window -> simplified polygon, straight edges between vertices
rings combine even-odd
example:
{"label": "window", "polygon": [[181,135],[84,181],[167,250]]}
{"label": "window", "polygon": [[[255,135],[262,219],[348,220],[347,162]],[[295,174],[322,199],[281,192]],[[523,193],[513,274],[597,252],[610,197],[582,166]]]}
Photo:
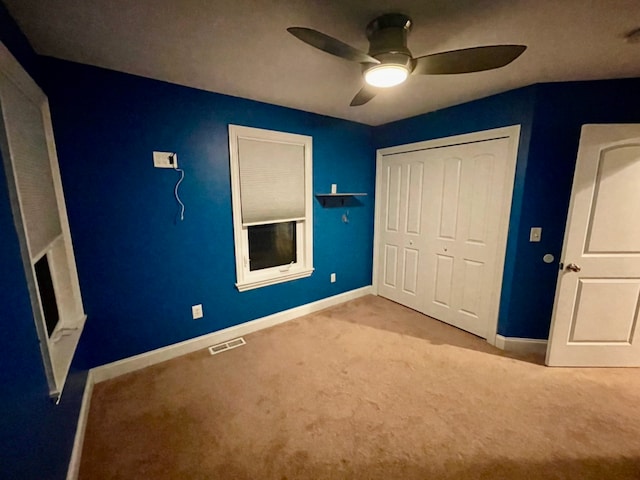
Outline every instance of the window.
{"label": "window", "polygon": [[59,401],[76,347],[86,319],[83,306],[68,222],[47,97],[1,42],[0,44],[0,115],[3,120],[0,130],[0,150],[7,177],[7,183],[32,309],[50,395]]}
{"label": "window", "polygon": [[233,125],[229,125],[230,163],[237,281],[235,286],[242,291],[310,276],[313,272],[312,249],[312,138],[307,136]]}

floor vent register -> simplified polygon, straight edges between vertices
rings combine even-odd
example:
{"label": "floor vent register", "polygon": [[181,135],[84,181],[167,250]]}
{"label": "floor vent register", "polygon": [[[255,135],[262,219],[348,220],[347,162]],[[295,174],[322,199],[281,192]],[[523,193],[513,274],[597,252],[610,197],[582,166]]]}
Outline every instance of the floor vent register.
{"label": "floor vent register", "polygon": [[244,338],[241,337],[234,339],[208,347],[208,349],[211,355],[215,355],[238,347],[242,346],[246,344]]}

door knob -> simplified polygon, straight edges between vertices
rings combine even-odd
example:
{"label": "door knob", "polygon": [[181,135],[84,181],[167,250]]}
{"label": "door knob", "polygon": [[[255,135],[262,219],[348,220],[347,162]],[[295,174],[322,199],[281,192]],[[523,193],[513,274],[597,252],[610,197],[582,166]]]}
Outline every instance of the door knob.
{"label": "door knob", "polygon": [[575,272],[579,272],[581,271],[581,267],[573,263],[571,263],[566,266],[566,270],[568,271]]}

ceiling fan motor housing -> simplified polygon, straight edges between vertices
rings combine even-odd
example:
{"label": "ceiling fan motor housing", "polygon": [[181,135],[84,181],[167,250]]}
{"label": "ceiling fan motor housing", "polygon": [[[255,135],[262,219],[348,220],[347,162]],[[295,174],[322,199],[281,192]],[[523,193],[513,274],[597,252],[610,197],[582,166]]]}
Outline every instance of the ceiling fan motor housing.
{"label": "ceiling fan motor housing", "polygon": [[337,39],[316,30],[304,27],[288,27],[288,32],[309,45],[325,52],[350,61],[361,63],[365,84],[351,101],[351,106],[363,105],[375,97],[379,88],[388,88],[397,86],[406,81],[410,74],[429,75],[446,75],[479,72],[504,67],[521,55],[526,49],[525,45],[505,44],[480,46],[435,53],[414,58],[407,46],[407,37],[412,28],[412,21],[409,16],[397,13],[390,13],[378,17],[369,23],[366,29],[366,34],[369,41],[369,49],[368,54]]}
{"label": "ceiling fan motor housing", "polygon": [[[411,53],[407,47],[407,37],[412,27],[412,20],[406,15],[393,13],[380,16],[369,23],[366,30],[366,34],[370,44],[368,54],[378,60],[383,64],[389,64],[400,65],[411,71],[413,67]],[[364,70],[367,70],[371,65],[365,65]]]}

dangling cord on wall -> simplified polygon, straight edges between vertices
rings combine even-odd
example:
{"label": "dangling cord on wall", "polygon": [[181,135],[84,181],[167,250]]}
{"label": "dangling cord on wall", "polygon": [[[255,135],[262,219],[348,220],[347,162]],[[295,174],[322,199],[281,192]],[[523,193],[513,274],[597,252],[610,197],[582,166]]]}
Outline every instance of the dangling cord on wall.
{"label": "dangling cord on wall", "polygon": [[[185,175],[184,170],[181,169],[174,166],[174,170],[181,173],[180,178],[176,184],[174,189],[174,193],[175,197],[181,208],[180,213],[180,220],[183,221],[184,219],[185,205],[181,200],[178,193],[179,187],[183,180]],[[171,162],[175,165],[173,159],[176,154],[175,152],[172,156]]]}
{"label": "dangling cord on wall", "polygon": [[181,200],[178,193],[178,190],[181,183],[184,179],[185,174],[183,170],[179,168],[175,168],[175,170],[181,173],[180,179],[178,181],[175,186],[174,191],[175,197],[181,208],[180,213],[180,220],[183,221],[184,219],[185,206],[183,202]]}

